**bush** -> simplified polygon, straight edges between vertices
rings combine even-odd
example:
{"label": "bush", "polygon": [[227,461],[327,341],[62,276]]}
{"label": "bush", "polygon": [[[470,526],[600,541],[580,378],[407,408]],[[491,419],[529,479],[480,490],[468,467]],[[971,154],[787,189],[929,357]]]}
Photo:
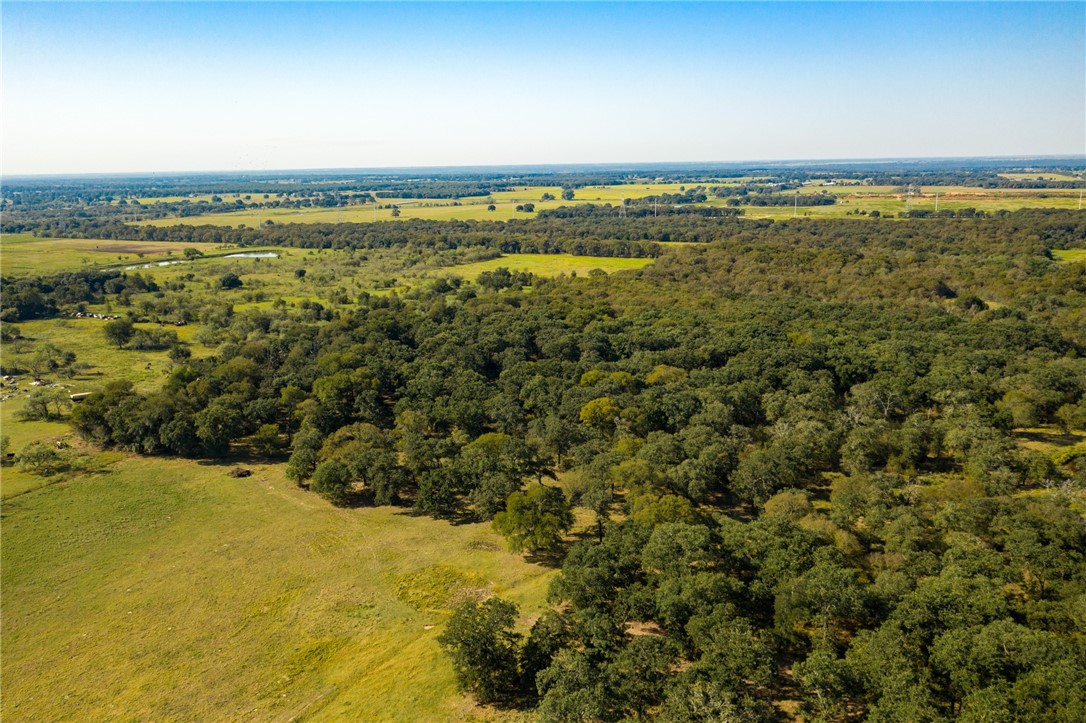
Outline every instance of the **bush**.
{"label": "bush", "polygon": [[236,273],[228,273],[219,278],[219,286],[223,289],[233,289],[242,287],[243,283]]}
{"label": "bush", "polygon": [[163,350],[178,346],[178,337],[175,331],[168,329],[138,329],[127,344],[128,349],[137,350]]}
{"label": "bush", "polygon": [[23,470],[43,475],[49,475],[60,471],[66,466],[65,461],[60,453],[50,445],[41,441],[37,441],[24,446],[17,455],[17,462]]}

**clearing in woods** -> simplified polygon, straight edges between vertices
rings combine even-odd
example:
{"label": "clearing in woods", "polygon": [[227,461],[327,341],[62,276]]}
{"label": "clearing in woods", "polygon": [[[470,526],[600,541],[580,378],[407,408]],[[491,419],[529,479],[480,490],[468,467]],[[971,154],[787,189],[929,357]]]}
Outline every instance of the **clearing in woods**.
{"label": "clearing in woods", "polygon": [[642,268],[652,263],[654,258],[601,257],[560,254],[507,254],[497,258],[485,261],[449,267],[440,270],[439,274],[448,274],[471,280],[476,279],[480,273],[503,267],[513,271],[526,271],[541,276],[554,276],[573,273],[584,275],[595,269],[607,272]]}
{"label": "clearing in woods", "polygon": [[1086,263],[1086,249],[1069,249],[1067,250],[1053,250],[1052,253],[1058,260],[1071,263]]}

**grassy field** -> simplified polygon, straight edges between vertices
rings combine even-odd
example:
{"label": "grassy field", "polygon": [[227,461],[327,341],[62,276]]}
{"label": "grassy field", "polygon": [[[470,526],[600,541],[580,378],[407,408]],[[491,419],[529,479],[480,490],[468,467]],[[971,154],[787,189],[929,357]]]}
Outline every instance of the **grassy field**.
{"label": "grassy field", "polygon": [[1063,173],[1053,172],[1038,172],[1034,173],[1001,173],[1000,176],[1010,179],[1017,180],[1036,180],[1071,181],[1082,180],[1082,176],[1077,176]]}
{"label": "grassy field", "polygon": [[[199,225],[246,226],[254,228],[259,224],[270,220],[278,224],[297,223],[362,223],[375,221],[373,205],[365,206],[357,205],[337,208],[261,209],[247,209],[241,211],[183,218],[166,218],[147,221],[145,225],[168,226],[181,223],[195,226]],[[376,221],[389,221],[415,219],[444,220],[507,220],[514,217],[533,217],[534,213],[515,212],[515,202],[507,201],[499,202],[495,211],[488,211],[487,203],[465,200],[458,206],[439,199],[407,202],[400,209],[400,216],[396,219],[391,208],[377,208]],[[542,202],[534,201],[537,211],[562,205],[561,201]],[[382,199],[382,204],[395,203],[395,200]]]}
{"label": "grassy field", "polygon": [[[575,195],[574,202],[609,203],[618,204],[625,198],[633,199],[656,195],[682,193],[682,189],[691,189],[700,185],[706,188],[723,185],[737,185],[735,180],[724,182],[683,183],[655,183],[590,186],[574,189]],[[497,201],[502,202],[516,201],[521,202],[527,201],[538,202],[543,193],[549,193],[561,201],[562,188],[558,186],[522,187],[514,191],[493,193],[492,197]]]}
{"label": "grassy field", "polygon": [[450,608],[462,599],[498,594],[521,604],[525,625],[539,610],[551,572],[506,552],[488,525],[453,525],[391,508],[338,509],[284,481],[281,464],[256,464],[252,478],[230,479],[223,465],[121,456],[103,469],[8,498],[3,509],[3,717],[5,721],[94,720],[462,720],[486,714],[454,691],[451,668],[435,641]]}
{"label": "grassy field", "polygon": [[595,268],[609,273],[616,271],[643,268],[654,261],[650,258],[629,258],[581,256],[562,254],[507,254],[498,258],[480,262],[449,267],[440,270],[442,274],[447,273],[471,280],[476,279],[481,272],[494,270],[501,267],[517,271],[527,271],[542,276],[554,276],[573,273],[584,275]]}
{"label": "grassy field", "polygon": [[[806,207],[800,206],[797,210],[790,206],[766,207],[743,206],[745,216],[752,218],[792,218],[795,213],[802,217],[842,217],[861,210],[869,212],[877,210],[882,214],[901,214],[910,209],[936,211],[936,198],[932,188],[925,189],[921,195],[908,199],[904,196],[888,192],[882,193],[870,192],[866,187],[863,192],[839,194],[835,205]],[[1050,192],[1044,199],[1035,192],[985,194],[956,191],[945,193],[939,191],[938,210],[970,208],[988,212],[1003,210],[1013,211],[1025,208],[1049,208],[1078,209],[1078,194]],[[815,188],[813,192],[820,190],[833,190]]]}
{"label": "grassy field", "polygon": [[1086,263],[1086,249],[1069,249],[1067,250],[1053,250],[1053,255],[1059,260],[1070,263]]}
{"label": "grassy field", "polygon": [[3,234],[0,238],[0,273],[6,276],[53,273],[66,270],[131,263],[149,263],[178,258],[186,247],[197,248],[206,253],[214,253],[221,248],[213,244],[105,240],[87,239],[48,239],[36,237],[30,234]]}
{"label": "grassy field", "polygon": [[151,205],[157,203],[173,203],[187,200],[191,203],[197,203],[203,201],[210,203],[213,197],[217,195],[225,203],[232,203],[238,200],[248,203],[259,203],[274,200],[285,195],[281,193],[223,193],[219,194],[196,194],[185,196],[176,195],[166,196],[140,197],[136,199],[141,205]]}

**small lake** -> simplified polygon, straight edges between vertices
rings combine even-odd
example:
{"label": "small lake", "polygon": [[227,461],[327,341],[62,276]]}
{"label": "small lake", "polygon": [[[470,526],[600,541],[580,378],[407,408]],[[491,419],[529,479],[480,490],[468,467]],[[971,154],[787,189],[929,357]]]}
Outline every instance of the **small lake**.
{"label": "small lake", "polygon": [[225,258],[278,258],[279,254],[274,252],[246,252],[242,253],[229,254],[223,257]]}
{"label": "small lake", "polygon": [[124,270],[150,269],[156,267],[161,267],[185,263],[181,260],[172,260],[168,261],[163,261],[138,265],[125,266]]}

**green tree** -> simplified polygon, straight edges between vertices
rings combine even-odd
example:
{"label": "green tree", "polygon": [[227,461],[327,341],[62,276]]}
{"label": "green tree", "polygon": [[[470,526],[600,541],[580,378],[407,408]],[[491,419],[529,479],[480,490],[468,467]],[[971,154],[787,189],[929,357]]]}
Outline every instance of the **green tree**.
{"label": "green tree", "polygon": [[119,349],[132,338],[135,332],[133,324],[129,319],[116,319],[107,322],[103,327],[103,331],[107,341],[116,345]]}
{"label": "green tree", "polygon": [[834,547],[823,547],[815,552],[816,564],[801,576],[785,585],[778,593],[775,606],[779,624],[789,627],[797,622],[821,628],[822,640],[830,639],[831,624],[840,625],[856,620],[864,608],[863,590],[857,581],[855,572],[842,564],[840,553]]}
{"label": "green tree", "polygon": [[492,526],[508,540],[511,548],[515,551],[529,550],[534,551],[556,549],[561,543],[562,535],[570,529],[574,521],[573,513],[568,502],[559,488],[534,483],[528,490],[515,492],[507,499],[505,511],[496,514]]}
{"label": "green tree", "polygon": [[273,424],[262,424],[253,436],[252,441],[253,446],[260,454],[267,455],[274,455],[278,453],[281,447],[279,429],[277,425]]}
{"label": "green tree", "polygon": [[491,703],[502,699],[514,691],[519,678],[518,661],[518,649],[520,637],[513,629],[519,613],[516,604],[497,598],[491,598],[480,603],[468,601],[454,611],[438,641],[452,660],[458,686],[461,691],[473,693],[481,703]]}
{"label": "green tree", "polygon": [[526,476],[531,473],[531,454],[523,440],[502,433],[488,433],[482,435],[464,447],[456,464],[456,472],[464,489],[471,490],[470,497],[477,515],[484,519],[489,519],[504,508],[508,497],[520,488]]}
{"label": "green tree", "polygon": [[1064,434],[1070,434],[1073,430],[1086,428],[1086,399],[1076,404],[1064,404],[1056,411],[1054,415]]}
{"label": "green tree", "polygon": [[307,422],[303,422],[302,426],[292,439],[292,452],[287,464],[286,476],[300,486],[305,480],[310,478],[318,463],[318,457],[323,441],[323,436],[315,426]]}
{"label": "green tree", "polygon": [[19,467],[27,471],[43,475],[50,475],[62,469],[65,463],[59,452],[46,442],[36,441],[28,444],[21,449],[16,457]]}
{"label": "green tree", "polygon": [[57,387],[39,387],[29,394],[18,416],[25,420],[49,420],[61,417],[64,409],[72,405],[68,394],[64,389]]}
{"label": "green tree", "polygon": [[589,427],[603,431],[608,433],[614,431],[614,425],[619,416],[621,411],[610,397],[602,397],[590,401],[581,408],[579,415],[581,422]]}
{"label": "green tree", "polygon": [[221,276],[218,283],[220,288],[226,290],[240,288],[244,283],[236,273],[230,272]]}
{"label": "green tree", "polygon": [[215,399],[204,409],[195,415],[196,434],[205,449],[212,454],[222,454],[229,450],[229,443],[243,432],[245,421],[242,415],[238,401],[231,397],[220,397]]}
{"label": "green tree", "polygon": [[366,488],[373,492],[376,504],[394,504],[398,499],[398,494],[403,481],[403,472],[398,462],[396,449],[392,437],[374,425],[365,422],[342,427],[327,438],[321,447],[320,459],[335,459],[343,463],[350,472],[352,479],[363,482]]}
{"label": "green tree", "polygon": [[336,505],[343,505],[350,499],[351,477],[348,468],[339,461],[333,459],[324,461],[317,465],[310,484],[310,489]]}

